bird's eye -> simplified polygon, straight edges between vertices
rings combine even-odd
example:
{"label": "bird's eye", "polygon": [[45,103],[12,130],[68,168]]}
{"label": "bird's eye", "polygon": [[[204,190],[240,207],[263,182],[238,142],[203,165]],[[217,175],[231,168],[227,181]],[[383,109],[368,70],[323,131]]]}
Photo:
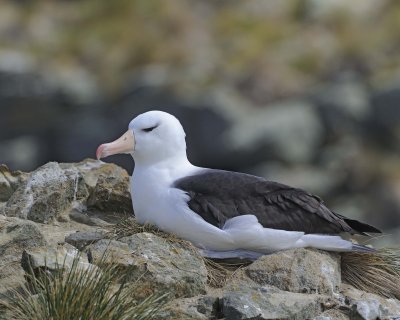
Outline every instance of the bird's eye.
{"label": "bird's eye", "polygon": [[142,129],[142,131],[146,132],[150,132],[156,128],[157,127],[159,126],[157,125],[155,125],[155,126],[147,128]]}

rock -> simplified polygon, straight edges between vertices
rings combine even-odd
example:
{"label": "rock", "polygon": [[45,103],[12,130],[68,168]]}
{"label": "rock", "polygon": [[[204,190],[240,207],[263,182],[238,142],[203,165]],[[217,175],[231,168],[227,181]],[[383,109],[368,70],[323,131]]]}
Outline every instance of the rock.
{"label": "rock", "polygon": [[260,285],[271,285],[286,291],[301,293],[314,293],[332,295],[338,292],[341,280],[340,261],[340,255],[312,249],[294,249],[263,256],[253,263],[244,269],[248,277]]}
{"label": "rock", "polygon": [[371,108],[367,89],[358,81],[349,77],[340,80],[340,82],[327,85],[319,89],[315,96],[314,100],[320,113],[325,129],[333,136],[344,135],[351,133],[357,133],[360,129],[371,113]]}
{"label": "rock", "polygon": [[273,287],[255,285],[249,285],[249,283],[242,283],[229,290],[225,291],[221,300],[221,308],[223,316],[227,319],[233,320],[246,319],[294,319],[303,320],[312,318],[318,315],[322,312],[323,305],[329,298],[320,295],[295,293],[282,291]]}
{"label": "rock", "polygon": [[104,227],[110,226],[111,224],[107,222],[102,219],[89,215],[91,213],[89,212],[80,212],[79,210],[73,209],[69,214],[70,219],[79,223],[84,224],[91,226]]}
{"label": "rock", "polygon": [[400,87],[398,83],[393,86],[389,86],[372,94],[371,100],[373,111],[370,117],[370,123],[369,134],[373,133],[373,138],[377,140],[377,142],[386,146],[390,146],[391,151],[398,152],[399,147],[400,136],[398,128],[400,123],[400,111],[398,107],[400,96]]}
{"label": "rock", "polygon": [[16,216],[20,218],[27,219],[37,222],[47,223],[58,217],[67,209],[71,206],[74,199],[75,180],[68,177],[60,167],[58,163],[50,162],[31,173],[26,182],[19,187],[13,194],[6,204],[5,211],[6,215],[11,216]]}
{"label": "rock", "polygon": [[85,269],[94,267],[93,265],[89,264],[86,255],[79,256],[78,252],[75,248],[66,246],[60,246],[56,248],[37,248],[26,250],[24,250],[22,254],[21,265],[25,271],[25,272],[30,273],[31,269],[36,275],[38,271],[45,269],[51,272],[62,270],[68,270],[72,268],[75,259],[79,259],[78,268],[82,268]]}
{"label": "rock", "polygon": [[20,171],[13,171],[15,172],[10,171],[8,167],[6,165],[0,164],[0,202],[4,202],[8,200],[21,183],[26,180],[27,174]]}
{"label": "rock", "polygon": [[115,213],[133,213],[129,187],[129,177],[125,170],[113,164],[107,164],[89,159],[82,162],[73,164],[60,164],[53,162],[47,164],[32,172],[27,179],[12,195],[8,200],[3,210],[7,216],[16,216],[38,222],[47,223],[64,217],[60,217],[75,207],[86,211],[86,206],[100,210]]}
{"label": "rock", "polygon": [[305,163],[312,159],[324,133],[317,114],[313,106],[307,102],[303,101],[295,101],[291,102],[286,102],[271,106],[250,111],[246,113],[246,117],[241,119],[233,128],[229,136],[230,144],[235,150],[258,149],[265,146],[269,154],[269,158],[274,157],[293,163]]}
{"label": "rock", "polygon": [[331,309],[331,310],[326,311],[321,314],[313,319],[314,320],[350,320],[350,318],[344,313],[339,310],[335,309]]}
{"label": "rock", "polygon": [[26,249],[32,249],[48,245],[43,235],[35,223],[28,221],[15,218],[0,216],[0,294],[4,294],[7,290],[20,286],[24,279],[23,277],[24,273],[20,263],[22,252]]}
{"label": "rock", "polygon": [[170,320],[174,319],[178,320],[182,319],[203,320],[216,319],[217,317],[218,298],[213,296],[202,296],[204,295],[191,298],[186,298],[176,299],[170,302],[162,311],[158,313],[156,318],[160,320],[164,319],[166,320]]}
{"label": "rock", "polygon": [[344,297],[345,303],[351,310],[352,316],[361,318],[365,320],[386,319],[397,319],[400,315],[400,301],[393,299],[387,299],[382,297],[375,294],[364,292],[357,289],[351,286],[346,284],[342,284],[342,289],[341,293]]}
{"label": "rock", "polygon": [[73,233],[69,235],[65,238],[65,242],[70,244],[77,248],[77,249],[82,250],[87,246],[107,237],[106,232],[107,231],[101,230],[95,230],[97,231],[83,232],[79,232]]}
{"label": "rock", "polygon": [[361,19],[372,12],[376,12],[380,8],[380,4],[375,1],[370,0],[366,1],[362,1],[358,7],[356,8],[347,1],[343,0],[335,0],[323,1],[323,2],[315,0],[306,0],[304,4],[307,8],[307,13],[313,21],[326,19],[330,15],[334,14],[336,12],[345,12],[352,16],[356,20]]}
{"label": "rock", "polygon": [[[126,170],[114,164],[102,163],[104,162],[87,159],[82,162],[74,164],[74,167],[83,175],[83,179],[89,193],[87,204],[88,208],[93,207],[102,211],[132,214],[132,202],[129,189],[129,184],[130,178]],[[63,163],[62,167],[66,167],[68,165]]]}
{"label": "rock", "polygon": [[86,70],[82,68],[60,68],[55,72],[50,72],[44,73],[46,83],[50,84],[52,90],[69,97],[77,103],[86,104],[91,102],[96,101],[101,93],[98,89],[95,81],[90,73]]}
{"label": "rock", "polygon": [[[11,242],[19,247],[24,248],[33,248],[47,245],[45,239],[36,224],[29,221],[25,221],[18,219],[11,219],[10,222],[5,224],[5,236],[7,237],[2,237],[2,243],[6,238],[11,239]],[[12,247],[11,243],[7,241],[5,246],[8,251]]]}
{"label": "rock", "polygon": [[202,259],[195,250],[180,243],[172,244],[161,238],[153,234],[147,233],[141,233],[123,238],[119,241],[101,240],[89,247],[94,262],[101,258],[106,250],[108,251],[109,261],[118,264],[129,272],[132,280],[140,279],[141,292],[138,293],[139,298],[143,298],[150,292],[158,290],[166,290],[173,293],[176,298],[181,297],[192,297],[199,294],[204,294],[206,289],[207,273],[204,263]]}

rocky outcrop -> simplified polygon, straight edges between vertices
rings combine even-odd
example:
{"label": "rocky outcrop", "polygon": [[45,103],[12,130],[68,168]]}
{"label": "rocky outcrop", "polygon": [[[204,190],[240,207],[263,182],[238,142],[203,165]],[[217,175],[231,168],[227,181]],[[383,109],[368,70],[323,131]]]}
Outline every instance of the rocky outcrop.
{"label": "rocky outcrop", "polygon": [[300,249],[298,250],[289,250],[282,253],[274,254],[262,257],[244,269],[248,277],[260,285],[271,285],[286,291],[301,293],[314,293],[331,295],[338,292],[341,281],[340,264],[340,255],[311,249]]}
{"label": "rocky outcrop", "polygon": [[22,254],[21,265],[24,270],[28,274],[32,272],[37,274],[44,269],[49,272],[58,272],[64,270],[70,270],[74,262],[74,259],[78,259],[77,266],[76,267],[86,269],[94,266],[89,264],[86,255],[80,255],[78,250],[74,247],[62,246],[46,248],[42,247],[38,248],[24,250]]}
{"label": "rocky outcrop", "polygon": [[132,276],[133,281],[140,277],[140,283],[141,291],[144,296],[138,298],[143,298],[151,292],[158,290],[167,290],[176,297],[192,297],[206,292],[207,272],[206,268],[202,259],[194,248],[188,244],[172,244],[161,238],[149,233],[139,233],[129,237],[125,237],[117,241],[102,240],[89,247],[90,252],[95,261],[99,260],[108,250],[110,255],[107,260],[114,263],[117,260],[119,265],[127,270]]}
{"label": "rocky outcrop", "polygon": [[82,250],[89,245],[95,243],[100,240],[104,239],[107,237],[107,233],[103,230],[99,230],[86,232],[80,232],[72,233],[65,237],[65,242],[71,245],[80,250]]}
{"label": "rocky outcrop", "polygon": [[75,212],[86,211],[86,207],[100,210],[106,213],[132,213],[132,206],[129,191],[129,178],[125,170],[117,166],[89,159],[76,165],[67,164],[49,163],[39,168],[27,176],[24,180],[8,199],[3,208],[3,213],[8,216],[13,216],[41,223],[48,223],[55,220],[68,219],[68,213],[79,220],[79,214]]}
{"label": "rocky outcrop", "polygon": [[[196,248],[189,243],[150,229],[135,229],[135,233],[127,236],[126,230],[117,237],[116,233],[117,223],[132,213],[129,190],[129,179],[127,173],[117,166],[87,159],[81,163],[67,164],[49,163],[29,174],[15,173],[3,170],[9,184],[2,183],[9,189],[9,196],[3,198],[3,213],[0,217],[0,296],[5,296],[24,282],[26,273],[51,274],[56,270],[68,270],[76,257],[79,257],[79,268],[100,268],[112,264],[125,273],[127,284],[135,286],[135,293],[129,298],[141,301],[154,292],[169,292],[168,304],[157,314],[157,319],[191,319],[195,320],[230,319],[304,319],[325,320],[394,319],[400,315],[400,302],[362,291],[342,282],[340,254],[311,249],[289,250],[261,257],[249,265],[218,275],[210,262],[203,259]],[[217,276],[222,278],[215,287]]]}
{"label": "rocky outcrop", "polygon": [[26,178],[27,174],[24,173],[20,171],[16,171],[14,172],[10,171],[8,167],[4,164],[0,164],[0,202],[4,202],[8,200],[14,192],[19,186]]}
{"label": "rocky outcrop", "polygon": [[47,164],[32,172],[24,184],[17,189],[7,202],[5,209],[6,216],[15,216],[24,219],[28,219],[37,222],[46,223],[59,217],[72,203],[74,195],[74,180],[70,179],[60,167],[58,163],[53,162]]}
{"label": "rocky outcrop", "polygon": [[89,191],[89,195],[87,202],[88,207],[93,207],[102,211],[132,214],[132,204],[129,189],[129,177],[126,170],[112,164],[103,163],[102,165],[98,165],[96,160],[91,162],[88,160],[84,165],[76,167],[82,173],[84,181]]}
{"label": "rocky outcrop", "polygon": [[30,221],[16,218],[11,218],[0,215],[0,295],[11,289],[18,287],[22,282],[24,278],[24,272],[21,266],[21,257],[24,250],[34,249],[44,247],[48,244],[43,233],[38,225]]}
{"label": "rocky outcrop", "polygon": [[350,317],[356,318],[357,316],[362,319],[370,320],[379,319],[397,319],[400,315],[400,305],[398,300],[392,299],[385,299],[378,295],[365,292],[358,290],[351,286],[343,284],[341,293],[344,298],[345,303],[349,310]]}

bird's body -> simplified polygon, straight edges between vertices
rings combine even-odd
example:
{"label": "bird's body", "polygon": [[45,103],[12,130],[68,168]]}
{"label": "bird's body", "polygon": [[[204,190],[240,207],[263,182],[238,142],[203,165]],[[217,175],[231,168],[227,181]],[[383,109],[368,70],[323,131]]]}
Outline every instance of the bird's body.
{"label": "bird's body", "polygon": [[[380,232],[376,228],[355,220],[348,219],[328,209],[319,198],[300,189],[290,187],[255,176],[233,172],[196,167],[189,162],[186,155],[185,133],[178,120],[171,115],[156,110],[138,116],[130,124],[128,132],[115,142],[99,146],[97,158],[121,151],[132,154],[135,160],[135,167],[131,182],[131,189],[134,212],[139,223],[150,223],[165,231],[173,233],[182,238],[188,240],[212,256],[224,256],[224,252],[241,251],[246,250],[261,253],[267,253],[291,248],[310,247],[334,251],[369,250],[364,247],[355,245],[339,236],[341,232],[364,234],[368,232]],[[127,147],[127,141],[134,138],[132,150]]]}

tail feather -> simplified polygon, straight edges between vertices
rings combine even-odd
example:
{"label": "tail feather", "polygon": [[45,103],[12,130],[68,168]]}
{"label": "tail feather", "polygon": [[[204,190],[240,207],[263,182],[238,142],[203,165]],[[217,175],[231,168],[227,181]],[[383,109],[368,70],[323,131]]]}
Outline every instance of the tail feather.
{"label": "tail feather", "polygon": [[352,249],[350,250],[354,252],[365,253],[372,253],[376,252],[376,249],[369,247],[361,245],[356,244],[352,244]]}
{"label": "tail feather", "polygon": [[336,213],[335,214],[340,217],[353,229],[355,233],[358,233],[364,235],[370,235],[367,233],[382,233],[382,231],[368,224],[358,221],[359,220],[350,219],[346,217]]}
{"label": "tail feather", "polygon": [[323,250],[332,251],[344,252],[352,250],[352,244],[350,241],[342,239],[340,236],[325,235],[313,234],[307,234],[302,237],[296,242],[296,247],[310,247],[319,249]]}

